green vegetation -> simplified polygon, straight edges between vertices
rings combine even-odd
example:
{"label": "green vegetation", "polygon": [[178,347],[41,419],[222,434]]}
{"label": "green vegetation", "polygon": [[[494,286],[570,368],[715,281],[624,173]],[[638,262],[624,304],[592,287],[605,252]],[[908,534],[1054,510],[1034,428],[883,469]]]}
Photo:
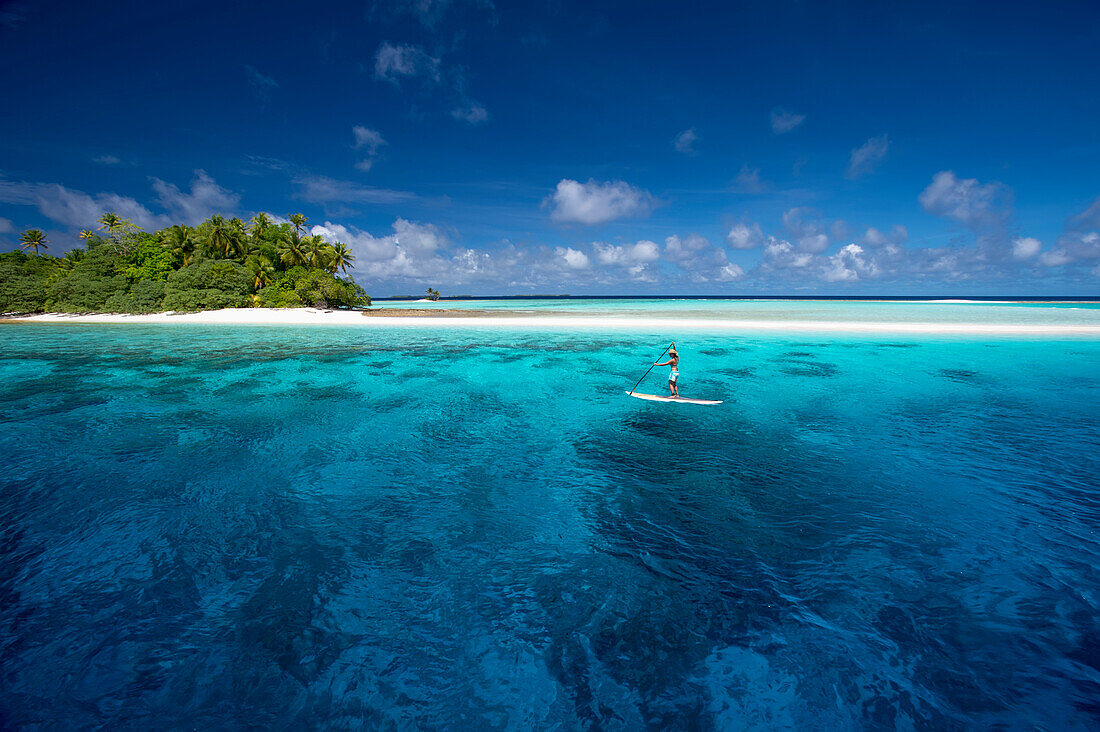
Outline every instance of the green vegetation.
{"label": "green vegetation", "polygon": [[20,236],[22,250],[0,255],[0,312],[91,312],[148,313],[168,310],[189,311],[230,307],[347,307],[370,306],[370,297],[348,277],[338,277],[355,262],[352,253],[341,243],[330,244],[321,237],[307,234],[307,217],[294,213],[287,223],[278,224],[268,215],[260,212],[248,222],[216,215],[195,227],[177,225],[151,233],[109,211],[99,219],[97,231],[85,230],[78,235],[84,246],[57,257],[38,253],[49,248],[43,231],[31,228]]}
{"label": "green vegetation", "polygon": [[440,297],[440,294],[438,290],[435,290],[429,287],[427,290],[427,299],[431,301],[438,301]]}

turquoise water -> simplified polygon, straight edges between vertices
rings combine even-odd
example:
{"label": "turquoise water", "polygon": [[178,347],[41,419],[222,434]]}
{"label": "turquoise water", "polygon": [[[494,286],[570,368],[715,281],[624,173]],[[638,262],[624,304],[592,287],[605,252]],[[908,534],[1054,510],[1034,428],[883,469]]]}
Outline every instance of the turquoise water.
{"label": "turquoise water", "polygon": [[[1100,723],[1100,341],[693,334],[678,339],[684,395],[726,399],[719,407],[653,404],[623,394],[674,334],[538,332],[491,329],[0,324],[0,654],[0,726],[497,728],[614,729],[1096,728]],[[640,390],[661,391],[666,369],[656,369]]]}
{"label": "turquoise water", "polygon": [[993,324],[1100,326],[1100,302],[1051,302],[899,301],[781,300],[638,298],[611,299],[505,299],[425,301],[376,301],[375,307],[398,308],[462,309],[493,311],[506,310],[535,315],[572,315],[674,319],[831,322],[931,323],[988,325]]}

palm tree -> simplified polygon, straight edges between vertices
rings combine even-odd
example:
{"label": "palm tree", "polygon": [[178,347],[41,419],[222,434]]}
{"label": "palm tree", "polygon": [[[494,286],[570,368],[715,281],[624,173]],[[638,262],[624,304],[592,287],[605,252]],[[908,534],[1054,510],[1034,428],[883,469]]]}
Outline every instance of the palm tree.
{"label": "palm tree", "polygon": [[327,269],[326,265],[328,245],[320,235],[313,235],[306,238],[304,242],[306,247],[308,258],[308,263],[310,267]]}
{"label": "palm tree", "polygon": [[259,241],[263,239],[267,229],[274,223],[269,215],[263,212],[259,212],[250,219],[250,234],[254,240]]}
{"label": "palm tree", "polygon": [[191,227],[184,225],[174,225],[160,232],[161,245],[181,260],[182,266],[188,266],[196,248],[195,232]]}
{"label": "palm tree", "polygon": [[238,217],[234,217],[229,220],[229,244],[225,254],[227,258],[243,258],[247,250],[247,241],[248,237],[245,222]]}
{"label": "palm tree", "polygon": [[97,236],[92,230],[84,229],[78,234],[78,238],[84,241],[87,241]]}
{"label": "palm tree", "polygon": [[101,225],[98,229],[112,232],[123,224],[123,220],[118,214],[111,212],[105,212],[98,220]]}
{"label": "palm tree", "polygon": [[354,266],[355,257],[343,243],[337,242],[332,245],[333,251],[332,258],[330,262],[333,268],[333,274],[338,270],[342,270],[346,274],[348,268]]}
{"label": "palm tree", "polygon": [[308,256],[299,237],[294,233],[284,244],[280,251],[280,258],[283,264],[289,267],[300,265],[306,265],[308,262]]}
{"label": "palm tree", "polygon": [[215,214],[207,220],[207,229],[205,233],[205,242],[207,250],[212,254],[227,257],[232,246],[232,233],[230,225],[221,214]]}
{"label": "palm tree", "polygon": [[39,253],[39,248],[48,249],[48,247],[45,233],[39,229],[30,229],[20,234],[21,248],[24,250],[34,248],[36,257]]}
{"label": "palm tree", "polygon": [[438,301],[440,296],[439,290],[435,290],[430,287],[427,290],[427,299],[434,301]]}
{"label": "palm tree", "polygon": [[293,225],[295,231],[298,235],[300,237],[304,231],[308,220],[308,218],[302,214],[298,213],[299,214],[292,214],[289,218],[290,223]]}
{"label": "palm tree", "polygon": [[262,255],[250,255],[245,261],[245,266],[251,271],[253,289],[258,291],[264,286],[272,282],[276,271],[272,262],[266,257]]}

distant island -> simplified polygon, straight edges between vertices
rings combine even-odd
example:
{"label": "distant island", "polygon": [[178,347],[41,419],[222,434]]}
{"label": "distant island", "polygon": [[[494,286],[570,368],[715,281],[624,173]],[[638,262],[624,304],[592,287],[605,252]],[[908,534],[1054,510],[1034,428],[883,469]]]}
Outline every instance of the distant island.
{"label": "distant island", "polygon": [[267,213],[258,213],[248,221],[215,215],[196,226],[177,225],[149,233],[113,212],[101,215],[98,228],[79,233],[84,245],[57,257],[39,252],[50,247],[43,231],[31,228],[20,236],[24,250],[0,254],[0,313],[117,313],[144,314],[168,311],[184,312],[243,307],[288,308],[292,307],[347,308],[370,306],[371,298],[349,277],[339,277],[355,260],[344,244],[327,242],[320,236],[307,234],[307,217],[297,213],[280,223]]}

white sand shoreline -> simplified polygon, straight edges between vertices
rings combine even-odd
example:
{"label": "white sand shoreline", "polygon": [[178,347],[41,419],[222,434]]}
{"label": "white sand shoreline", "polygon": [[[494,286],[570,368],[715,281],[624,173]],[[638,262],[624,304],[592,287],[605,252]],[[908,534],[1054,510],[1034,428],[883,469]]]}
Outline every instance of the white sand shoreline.
{"label": "white sand shoreline", "polygon": [[360,311],[323,311],[311,308],[281,309],[246,308],[183,313],[161,313],[145,315],[103,314],[81,315],[50,313],[0,319],[0,323],[72,324],[190,324],[213,325],[386,327],[437,328],[491,328],[665,331],[681,329],[718,331],[866,333],[1061,336],[1100,338],[1100,324],[954,323],[914,322],[715,319],[709,318],[539,315],[505,316],[491,314],[456,317],[437,315],[418,317],[374,315],[366,316]]}

